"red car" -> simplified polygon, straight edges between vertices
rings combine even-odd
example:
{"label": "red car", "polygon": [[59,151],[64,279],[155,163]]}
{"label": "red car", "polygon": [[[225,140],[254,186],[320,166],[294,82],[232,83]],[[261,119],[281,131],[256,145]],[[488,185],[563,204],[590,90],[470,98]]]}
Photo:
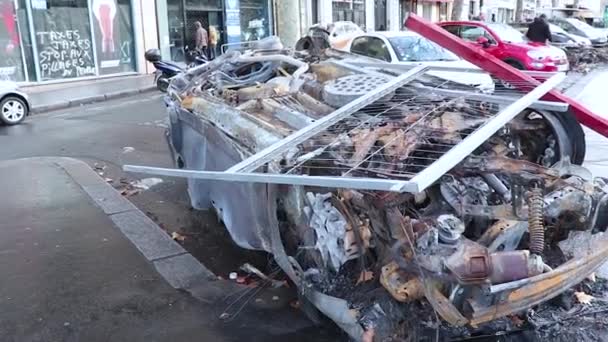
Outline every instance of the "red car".
{"label": "red car", "polygon": [[518,69],[551,72],[564,72],[569,70],[569,63],[564,51],[556,47],[550,46],[540,43],[531,42],[520,32],[509,25],[497,23],[488,23],[473,21],[458,21],[454,22],[443,22],[437,24],[449,32],[475,45],[480,45],[489,53]]}

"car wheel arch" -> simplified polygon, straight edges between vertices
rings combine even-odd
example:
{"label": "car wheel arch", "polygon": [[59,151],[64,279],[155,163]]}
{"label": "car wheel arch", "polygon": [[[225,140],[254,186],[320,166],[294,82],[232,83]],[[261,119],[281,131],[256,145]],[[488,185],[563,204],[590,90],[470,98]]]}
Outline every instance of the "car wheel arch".
{"label": "car wheel arch", "polygon": [[21,94],[13,92],[9,92],[0,98],[0,102],[4,101],[6,98],[10,97],[14,97],[20,99],[25,104],[26,108],[26,116],[29,116],[30,114],[30,106],[29,102],[25,96]]}

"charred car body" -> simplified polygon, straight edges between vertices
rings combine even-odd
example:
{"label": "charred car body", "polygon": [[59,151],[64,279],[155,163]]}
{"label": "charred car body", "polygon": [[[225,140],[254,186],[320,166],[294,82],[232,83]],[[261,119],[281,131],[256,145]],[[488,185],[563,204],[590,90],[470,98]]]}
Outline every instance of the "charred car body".
{"label": "charred car body", "polygon": [[581,128],[562,104],[537,100],[558,84],[563,75],[557,75],[523,93],[497,91],[489,94],[428,75],[429,66],[393,66],[326,48],[311,38],[299,43],[300,51],[285,50],[276,38],[262,41],[249,52],[230,51],[204,66],[194,68],[172,80],[166,100],[170,125],[166,133],[177,169],[129,166],[125,170],[188,178],[188,189],[193,207],[200,209],[214,208],[237,244],[245,248],[268,251],[298,288],[302,298],[331,319],[357,341],[372,332],[376,340],[399,337],[412,339],[423,324],[425,314],[439,317],[445,329],[471,329],[540,304],[582,281],[608,258],[608,244],[600,242],[578,258],[554,257],[558,242],[566,240],[572,231],[582,231],[589,235],[606,230],[607,221],[602,212],[608,202],[608,187],[603,179],[595,179],[580,165],[584,156],[584,139]]}

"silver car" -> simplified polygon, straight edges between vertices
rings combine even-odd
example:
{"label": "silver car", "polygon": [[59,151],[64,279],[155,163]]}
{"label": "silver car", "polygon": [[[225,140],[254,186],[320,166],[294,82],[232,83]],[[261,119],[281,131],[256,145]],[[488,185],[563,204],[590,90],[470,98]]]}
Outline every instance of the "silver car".
{"label": "silver car", "polygon": [[4,81],[0,81],[0,123],[8,125],[15,125],[21,123],[29,113],[30,105],[27,94],[21,91],[15,82],[3,80]]}

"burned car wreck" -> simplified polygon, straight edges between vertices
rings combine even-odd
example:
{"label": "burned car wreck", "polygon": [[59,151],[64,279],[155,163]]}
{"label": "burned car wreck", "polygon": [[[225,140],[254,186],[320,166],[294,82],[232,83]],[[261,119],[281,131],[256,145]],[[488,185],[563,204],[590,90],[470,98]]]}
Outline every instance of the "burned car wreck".
{"label": "burned car wreck", "polygon": [[602,178],[594,178],[580,165],[585,154],[581,128],[562,104],[539,101],[540,97],[558,85],[563,76],[558,74],[524,92],[495,90],[492,94],[430,76],[428,66],[396,67],[326,48],[317,48],[312,39],[298,51],[286,50],[276,38],[264,40],[248,52],[230,51],[210,63],[189,70],[172,81],[166,99],[170,125],[166,133],[177,169],[125,166],[128,171],[187,177],[191,205],[198,209],[214,208],[237,244],[244,248],[268,251],[299,290],[302,299],[335,322],[355,340],[414,340],[426,328],[440,329],[443,334],[463,334],[545,302],[584,280],[608,259],[608,244],[602,239],[573,258],[557,246],[574,231],[598,237],[607,228],[608,183]]}

